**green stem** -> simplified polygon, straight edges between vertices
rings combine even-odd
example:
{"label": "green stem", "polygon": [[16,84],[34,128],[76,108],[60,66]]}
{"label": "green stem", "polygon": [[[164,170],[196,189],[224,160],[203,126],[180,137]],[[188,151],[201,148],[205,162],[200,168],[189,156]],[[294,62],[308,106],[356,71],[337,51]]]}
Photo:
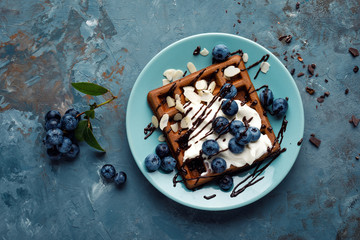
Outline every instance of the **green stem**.
{"label": "green stem", "polygon": [[[94,109],[95,110],[97,108],[107,104],[118,98],[119,97],[115,96],[109,91],[109,92],[111,95],[112,96],[111,99],[108,100],[100,104],[95,106]],[[81,113],[76,116],[76,118],[77,118],[84,114],[85,112],[85,111]]]}

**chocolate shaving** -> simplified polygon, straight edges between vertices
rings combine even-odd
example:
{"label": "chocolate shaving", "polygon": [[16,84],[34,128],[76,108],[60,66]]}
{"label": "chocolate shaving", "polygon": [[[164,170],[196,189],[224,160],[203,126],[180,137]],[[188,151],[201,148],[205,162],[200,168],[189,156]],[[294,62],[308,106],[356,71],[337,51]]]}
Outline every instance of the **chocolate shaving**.
{"label": "chocolate shaving", "polygon": [[326,82],[324,83],[328,83],[328,80],[327,79],[323,80]]}
{"label": "chocolate shaving", "polygon": [[347,89],[349,88],[345,89],[345,94],[346,96],[349,92],[349,89]]}
{"label": "chocolate shaving", "polygon": [[197,46],[195,50],[193,51],[193,55],[196,55],[194,56],[199,55],[201,48],[200,46]]}
{"label": "chocolate shaving", "polygon": [[321,140],[315,137],[315,135],[313,136],[311,136],[309,140],[312,144],[318,148],[319,148],[320,144],[321,144]]}
{"label": "chocolate shaving", "polygon": [[297,75],[297,77],[301,77],[305,75],[303,74],[305,73],[301,72]]}
{"label": "chocolate shaving", "polygon": [[356,118],[353,114],[351,118],[349,121],[349,123],[352,123],[354,127],[357,127],[360,121],[360,119]]}
{"label": "chocolate shaving", "polygon": [[286,44],[287,43],[290,43],[292,39],[292,35],[288,35],[285,39]]}
{"label": "chocolate shaving", "polygon": [[[297,59],[301,62],[303,62],[303,58],[300,56],[298,56]],[[304,67],[304,66],[303,65],[303,67]]]}
{"label": "chocolate shaving", "polygon": [[306,92],[307,92],[311,95],[313,95],[315,92],[315,90],[309,87],[307,87],[305,88]]}
{"label": "chocolate shaving", "polygon": [[297,145],[300,146],[302,144],[303,140],[303,138],[302,138],[298,141]]}
{"label": "chocolate shaving", "polygon": [[294,75],[295,71],[295,69],[293,68],[290,73],[292,75]]}
{"label": "chocolate shaving", "polygon": [[322,103],[324,102],[325,97],[323,96],[321,96],[317,98],[317,102]]}
{"label": "chocolate shaving", "polygon": [[359,71],[359,67],[357,66],[356,65],[353,69],[353,72],[356,73]]}
{"label": "chocolate shaving", "polygon": [[298,10],[300,7],[300,3],[298,1],[296,4],[296,9]]}
{"label": "chocolate shaving", "polygon": [[350,47],[348,51],[350,52],[353,57],[355,57],[359,56],[359,51],[357,49],[353,48]]}
{"label": "chocolate shaving", "polygon": [[324,96],[327,97],[330,95],[330,92],[328,91],[324,93]]}
{"label": "chocolate shaving", "polygon": [[308,66],[308,72],[312,75],[314,75],[314,69],[315,71],[314,65],[315,65],[316,68],[316,66],[317,65],[313,64],[309,65]]}

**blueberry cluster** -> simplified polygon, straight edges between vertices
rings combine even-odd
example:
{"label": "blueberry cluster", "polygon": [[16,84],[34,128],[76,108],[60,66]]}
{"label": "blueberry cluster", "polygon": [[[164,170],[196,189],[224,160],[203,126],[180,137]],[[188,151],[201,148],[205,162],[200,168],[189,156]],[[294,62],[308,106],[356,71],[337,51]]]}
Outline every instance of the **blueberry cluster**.
{"label": "blueberry cluster", "polygon": [[269,110],[271,114],[275,115],[276,117],[280,118],[284,116],[288,109],[288,101],[283,98],[278,98],[274,100],[273,93],[269,88],[266,88],[260,92],[259,97],[261,104],[265,109]]}
{"label": "blueberry cluster", "polygon": [[73,109],[68,109],[62,118],[58,111],[54,110],[50,110],[45,116],[45,125],[46,135],[43,140],[43,142],[47,149],[47,154],[51,160],[60,160],[61,158],[74,159],[77,157],[80,151],[79,145],[76,143],[75,136],[74,132],[80,119],[75,117],[80,113]]}
{"label": "blueberry cluster", "polygon": [[100,174],[103,179],[107,182],[113,182],[118,186],[122,186],[126,181],[127,180],[127,176],[125,172],[121,171],[120,172],[116,172],[116,170],[114,166],[110,164],[105,164],[100,170]]}
{"label": "blueberry cluster", "polygon": [[161,143],[156,147],[155,152],[148,155],[145,159],[145,165],[147,169],[149,172],[153,172],[161,168],[164,172],[169,173],[173,171],[176,165],[176,160],[171,156],[170,155],[170,151],[168,145],[165,143]]}

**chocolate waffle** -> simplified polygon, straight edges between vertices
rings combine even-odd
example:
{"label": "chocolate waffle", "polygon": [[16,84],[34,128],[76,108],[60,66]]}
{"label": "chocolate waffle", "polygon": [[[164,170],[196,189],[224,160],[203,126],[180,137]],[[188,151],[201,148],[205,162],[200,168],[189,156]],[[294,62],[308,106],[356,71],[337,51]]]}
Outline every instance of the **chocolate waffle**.
{"label": "chocolate waffle", "polygon": [[[174,116],[180,111],[175,107],[168,107],[166,99],[167,96],[174,98],[177,93],[180,97],[181,102],[185,107],[188,101],[184,95],[183,91],[183,87],[190,86],[195,86],[196,82],[201,80],[205,80],[209,83],[216,81],[216,86],[213,92],[214,98],[218,97],[221,94],[220,89],[226,83],[230,83],[235,86],[237,90],[237,95],[233,98],[236,100],[241,100],[243,104],[247,104],[259,114],[261,121],[261,133],[267,135],[273,146],[266,151],[263,155],[255,160],[250,166],[253,166],[261,162],[274,153],[279,150],[280,146],[273,131],[269,121],[263,108],[260,103],[257,93],[251,81],[241,56],[239,55],[230,56],[226,61],[220,63],[216,63],[173,82],[149,92],[147,98],[150,106],[155,116],[160,120],[164,114],[169,114],[169,120],[163,131],[165,137],[172,154],[177,161],[177,165],[178,173],[182,176],[182,180],[188,189],[193,189],[213,180],[221,175],[233,173],[251,167],[247,164],[240,167],[236,167],[232,164],[225,172],[218,174],[211,172],[207,172],[207,167],[202,158],[193,159],[184,161],[184,154],[187,147],[187,141],[191,133],[191,129],[180,129],[176,133],[170,128],[171,124],[175,123]],[[231,65],[241,69],[240,73],[230,78],[224,76],[224,70]],[[187,112],[183,112],[182,115],[185,116]]]}

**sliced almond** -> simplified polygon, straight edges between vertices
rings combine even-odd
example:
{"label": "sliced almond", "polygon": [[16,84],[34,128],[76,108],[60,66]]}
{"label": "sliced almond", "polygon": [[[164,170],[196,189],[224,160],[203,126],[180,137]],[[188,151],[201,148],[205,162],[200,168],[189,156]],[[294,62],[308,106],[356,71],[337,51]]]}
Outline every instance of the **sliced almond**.
{"label": "sliced almond", "polygon": [[190,91],[194,92],[195,90],[195,88],[191,86],[184,86],[183,89],[184,93],[186,91]]}
{"label": "sliced almond", "polygon": [[182,70],[176,70],[173,75],[173,79],[171,80],[175,81],[182,78],[184,73],[183,72]]}
{"label": "sliced almond", "polygon": [[175,100],[180,100],[180,95],[179,94],[175,94]]}
{"label": "sliced almond", "polygon": [[213,93],[213,91],[214,91],[216,86],[216,82],[214,81],[212,81],[209,85],[207,90],[211,93]]}
{"label": "sliced almond", "polygon": [[167,79],[164,79],[162,80],[163,86],[169,84],[171,82]]}
{"label": "sliced almond", "polygon": [[179,123],[175,123],[170,126],[173,132],[176,132],[174,133],[178,132],[179,127],[178,124]]}
{"label": "sliced almond", "polygon": [[184,113],[185,112],[184,107],[180,100],[176,100],[175,105],[175,107],[179,112]]}
{"label": "sliced almond", "polygon": [[208,86],[207,81],[202,79],[202,80],[197,81],[195,84],[195,88],[198,90],[203,90],[207,89]]}
{"label": "sliced almond", "polygon": [[225,78],[230,79],[235,76],[239,74],[240,73],[240,69],[234,66],[230,66],[228,67],[224,70],[224,74]]}
{"label": "sliced almond", "polygon": [[193,91],[184,91],[184,96],[189,99],[189,101],[195,104],[199,104],[201,101],[201,100],[200,96]]}
{"label": "sliced almond", "polygon": [[205,56],[206,56],[210,53],[209,52],[206,48],[202,48],[204,49],[200,51],[200,55]]}
{"label": "sliced almond", "polygon": [[249,58],[247,53],[244,53],[242,57],[242,58],[245,63],[248,62],[248,58]]}
{"label": "sliced almond", "polygon": [[165,142],[165,140],[166,140],[164,135],[162,133],[160,136],[159,134],[158,141],[161,142]]}
{"label": "sliced almond", "polygon": [[270,65],[268,62],[262,62],[260,66],[261,72],[266,73],[269,71]]}
{"label": "sliced almond", "polygon": [[173,118],[174,121],[180,121],[183,117],[181,113],[176,113]]}
{"label": "sliced almond", "polygon": [[180,127],[184,129],[189,128],[190,126],[191,120],[189,116],[185,116],[181,121],[180,123]]}
{"label": "sliced almond", "polygon": [[169,120],[169,116],[168,114],[164,114],[161,119],[160,122],[159,126],[162,131],[167,125]]}
{"label": "sliced almond", "polygon": [[170,108],[175,106],[175,102],[174,98],[170,97],[172,96],[167,96],[166,99],[168,107]]}
{"label": "sliced almond", "polygon": [[176,70],[174,69],[168,69],[164,71],[163,75],[170,81],[174,80],[173,79],[173,76]]}
{"label": "sliced almond", "polygon": [[201,92],[203,92],[201,96],[201,101],[208,103],[208,102],[212,101],[212,100],[214,97],[212,93],[211,94],[208,90],[204,90]]}
{"label": "sliced almond", "polygon": [[187,65],[187,67],[190,73],[193,73],[197,71],[195,66],[192,62],[188,62]]}
{"label": "sliced almond", "polygon": [[157,127],[158,129],[159,123],[159,122],[156,116],[154,114],[152,117],[152,123],[156,129]]}

